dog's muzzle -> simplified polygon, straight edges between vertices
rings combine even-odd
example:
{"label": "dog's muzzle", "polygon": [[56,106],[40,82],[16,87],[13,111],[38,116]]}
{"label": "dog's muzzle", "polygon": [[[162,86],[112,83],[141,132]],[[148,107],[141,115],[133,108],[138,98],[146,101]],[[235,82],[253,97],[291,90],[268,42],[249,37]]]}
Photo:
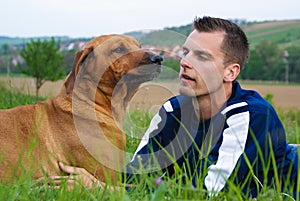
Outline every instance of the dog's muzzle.
{"label": "dog's muzzle", "polygon": [[163,62],[163,57],[162,57],[159,55],[153,54],[149,56],[149,63],[151,63],[161,65],[162,60]]}

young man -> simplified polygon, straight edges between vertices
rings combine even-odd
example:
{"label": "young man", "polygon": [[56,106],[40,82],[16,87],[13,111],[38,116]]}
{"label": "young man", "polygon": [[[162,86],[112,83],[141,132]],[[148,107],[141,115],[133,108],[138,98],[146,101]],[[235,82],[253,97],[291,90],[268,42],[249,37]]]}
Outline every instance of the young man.
{"label": "young man", "polygon": [[[249,46],[244,32],[235,24],[220,18],[203,17],[194,19],[194,29],[190,34],[183,46],[183,56],[180,63],[181,67],[180,74],[180,95],[172,98],[166,102],[152,120],[150,125],[136,151],[132,160],[126,168],[126,176],[130,179],[131,175],[140,173],[141,169],[147,172],[162,170],[171,176],[174,172],[174,164],[177,163],[181,167],[189,167],[186,175],[193,179],[194,185],[203,185],[211,195],[216,194],[226,187],[229,181],[237,184],[244,183],[243,193],[255,197],[259,190],[261,184],[274,185],[276,173],[283,187],[289,184],[294,190],[294,196],[296,196],[296,185],[298,170],[298,157],[297,150],[287,144],[284,128],[272,106],[256,92],[242,89],[236,79],[248,58]],[[68,173],[75,172],[73,168],[60,164],[61,169]],[[204,184],[198,184],[196,175],[203,178]]]}

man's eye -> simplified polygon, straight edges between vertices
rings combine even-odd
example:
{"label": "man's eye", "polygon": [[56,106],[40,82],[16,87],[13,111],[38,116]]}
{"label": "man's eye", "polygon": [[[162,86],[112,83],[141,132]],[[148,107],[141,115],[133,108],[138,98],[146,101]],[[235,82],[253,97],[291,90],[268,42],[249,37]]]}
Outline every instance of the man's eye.
{"label": "man's eye", "polygon": [[127,50],[126,49],[125,47],[118,47],[112,50],[114,51],[112,52],[120,54],[125,54]]}
{"label": "man's eye", "polygon": [[209,59],[209,58],[203,55],[199,55],[197,56],[198,60],[203,61],[208,61]]}
{"label": "man's eye", "polygon": [[189,51],[184,49],[183,51],[182,49],[182,57],[186,56],[189,52]]}

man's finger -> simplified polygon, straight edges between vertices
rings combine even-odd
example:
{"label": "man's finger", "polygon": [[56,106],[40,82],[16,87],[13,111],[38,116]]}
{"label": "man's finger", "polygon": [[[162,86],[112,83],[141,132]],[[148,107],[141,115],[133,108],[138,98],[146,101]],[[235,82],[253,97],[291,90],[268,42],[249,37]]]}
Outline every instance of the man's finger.
{"label": "man's finger", "polygon": [[57,185],[61,184],[65,182],[70,183],[74,182],[75,178],[68,176],[52,176],[48,178],[48,183],[54,184]]}
{"label": "man's finger", "polygon": [[68,174],[76,174],[77,172],[75,167],[66,165],[61,162],[58,162],[59,168],[64,172]]}

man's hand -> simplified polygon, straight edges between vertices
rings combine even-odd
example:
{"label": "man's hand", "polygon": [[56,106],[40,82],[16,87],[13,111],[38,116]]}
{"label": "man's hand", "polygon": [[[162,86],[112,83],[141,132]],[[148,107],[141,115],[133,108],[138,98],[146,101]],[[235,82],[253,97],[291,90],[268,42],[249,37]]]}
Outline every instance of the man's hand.
{"label": "man's hand", "polygon": [[70,189],[74,188],[74,185],[79,182],[81,184],[88,188],[97,187],[99,187],[104,188],[106,184],[98,180],[91,174],[83,168],[75,167],[66,165],[59,161],[58,165],[62,172],[63,172],[69,175],[67,176],[50,176],[49,178],[56,187],[59,187],[63,182],[67,182],[68,188]]}

